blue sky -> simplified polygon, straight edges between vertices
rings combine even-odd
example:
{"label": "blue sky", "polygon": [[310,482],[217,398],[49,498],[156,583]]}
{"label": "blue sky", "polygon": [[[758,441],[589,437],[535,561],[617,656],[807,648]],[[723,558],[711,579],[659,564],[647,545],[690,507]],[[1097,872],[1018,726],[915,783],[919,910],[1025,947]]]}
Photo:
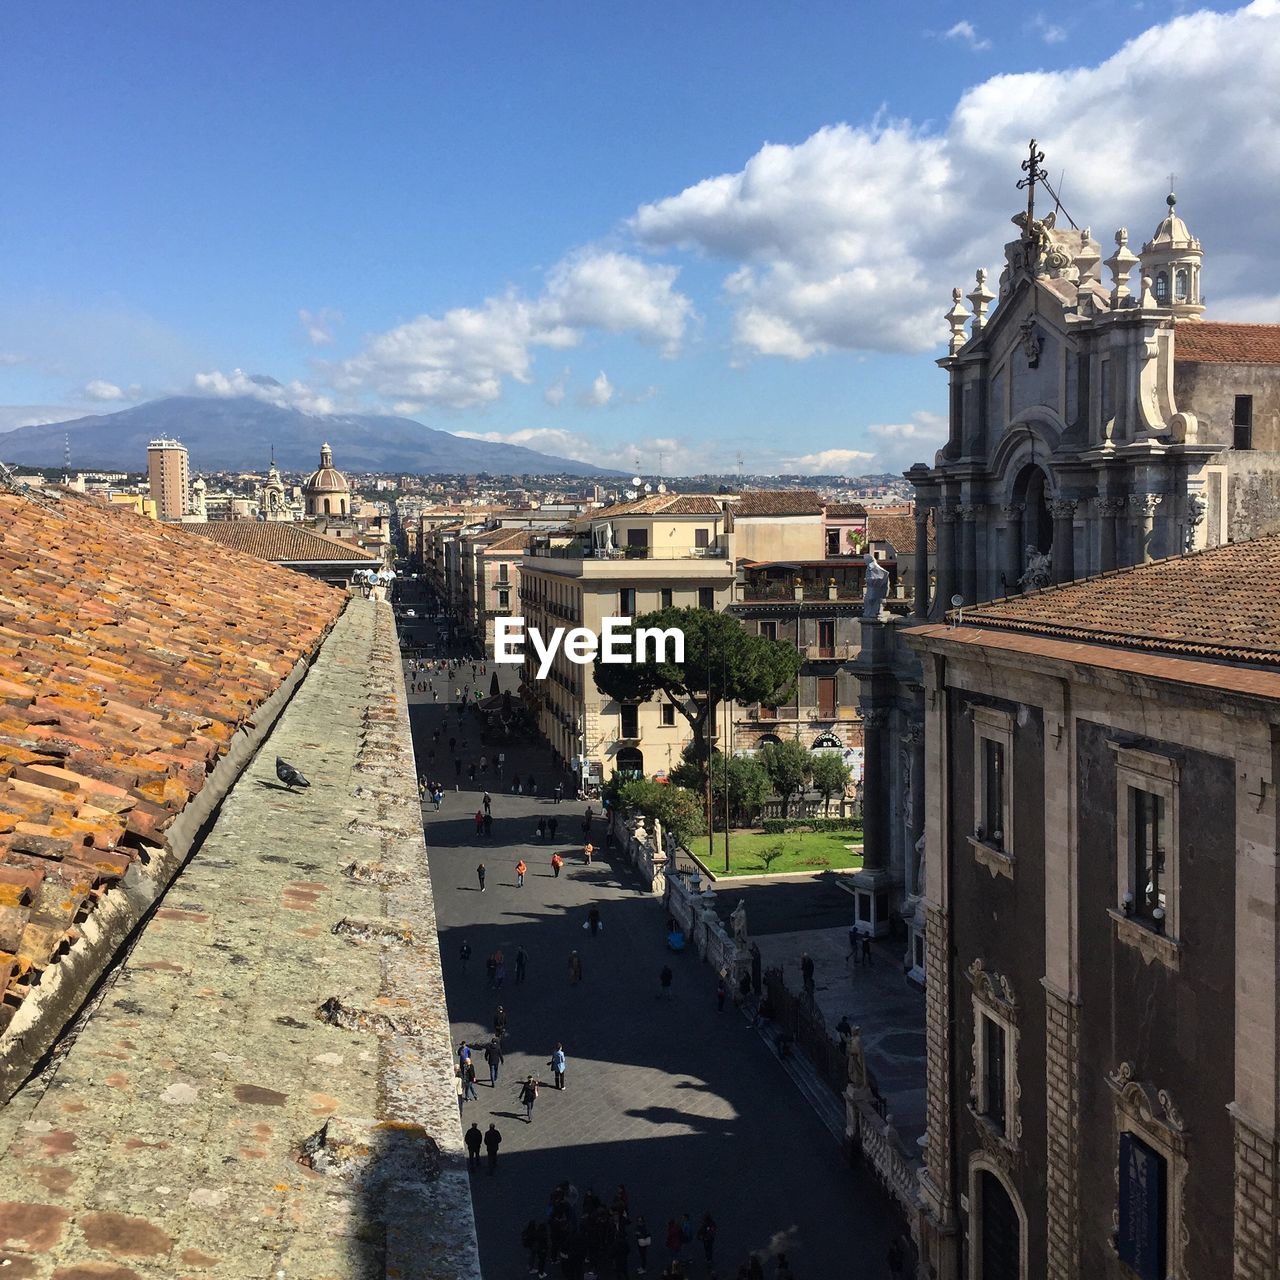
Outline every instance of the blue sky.
{"label": "blue sky", "polygon": [[431,425],[629,465],[637,452],[646,471],[732,466],[739,450],[748,469],[895,469],[936,449],[946,381],[936,367],[952,285],[971,287],[977,265],[997,273],[1026,137],[1039,136],[1068,208],[1105,243],[1121,221],[1139,243],[1159,221],[1169,170],[1179,172],[1180,209],[1206,244],[1206,290],[1238,319],[1280,319],[1271,225],[1280,185],[1274,133],[1280,114],[1280,4],[1215,11],[1088,3],[1037,10],[1021,3],[420,4],[401,0],[135,0],[127,5],[48,1],[0,7],[0,105],[7,123],[0,208],[0,405],[0,424],[115,408],[166,393],[236,394],[254,373],[280,379],[277,396],[303,407],[401,411]]}

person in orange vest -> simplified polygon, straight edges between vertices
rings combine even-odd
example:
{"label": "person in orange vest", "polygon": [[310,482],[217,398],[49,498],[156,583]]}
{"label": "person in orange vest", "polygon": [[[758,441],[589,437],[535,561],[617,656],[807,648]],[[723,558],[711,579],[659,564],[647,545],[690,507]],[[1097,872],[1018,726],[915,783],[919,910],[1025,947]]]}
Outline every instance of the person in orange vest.
{"label": "person in orange vest", "polygon": [[552,855],[551,864],[553,871],[553,875],[558,878],[564,861],[560,854],[557,852]]}
{"label": "person in orange vest", "polygon": [[519,859],[516,864],[515,869],[517,877],[517,887],[523,887],[527,870],[527,866],[523,859]]}
{"label": "person in orange vest", "polygon": [[591,865],[594,851],[594,848],[592,844],[588,842],[584,847],[583,852],[586,865]]}

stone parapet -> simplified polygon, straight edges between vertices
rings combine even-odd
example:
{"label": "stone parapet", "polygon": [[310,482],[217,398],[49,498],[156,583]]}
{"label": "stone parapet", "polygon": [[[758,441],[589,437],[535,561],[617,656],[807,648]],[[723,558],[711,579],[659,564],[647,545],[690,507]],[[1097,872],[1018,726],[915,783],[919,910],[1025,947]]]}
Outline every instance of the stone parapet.
{"label": "stone parapet", "polygon": [[1234,1111],[1235,1192],[1234,1199],[1234,1280],[1278,1280],[1280,1273],[1280,1186],[1277,1179],[1280,1168],[1280,1146],[1275,1139],[1261,1134],[1246,1121],[1238,1111]]}
{"label": "stone parapet", "polygon": [[1047,1274],[1050,1280],[1078,1280],[1080,1273],[1079,1127],[1079,1006],[1046,986],[1047,1201]]}

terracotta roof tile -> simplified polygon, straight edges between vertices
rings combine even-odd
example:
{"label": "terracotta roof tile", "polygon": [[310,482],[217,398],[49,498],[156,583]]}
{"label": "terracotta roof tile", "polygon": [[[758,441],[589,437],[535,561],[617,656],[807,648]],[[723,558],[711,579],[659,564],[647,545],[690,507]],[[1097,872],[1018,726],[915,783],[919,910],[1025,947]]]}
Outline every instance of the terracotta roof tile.
{"label": "terracotta roof tile", "polygon": [[828,502],[824,504],[826,515],[834,517],[865,517],[868,513],[863,503],[853,502]]}
{"label": "terracotta roof tile", "polygon": [[964,623],[981,627],[1065,637],[1101,644],[1252,664],[1280,666],[1280,532],[1251,540],[1172,558],[965,609]]}
{"label": "terracotta roof tile", "polygon": [[359,566],[381,564],[380,557],[369,553],[350,542],[317,534],[291,522],[238,520],[183,524],[183,529],[214,541],[234,551],[277,564],[340,562],[350,562]]}
{"label": "terracotta roof tile", "polygon": [[[900,515],[881,515],[873,513],[867,518],[868,541],[890,543],[899,554],[915,554],[917,541],[914,516]],[[930,511],[928,530],[928,552],[936,553],[936,535],[932,510]]]}
{"label": "terracotta roof tile", "polygon": [[203,784],[237,728],[273,693],[298,660],[316,649],[344,603],[345,596],[302,574],[252,561],[183,526],[161,525],[77,494],[38,493],[34,498],[0,492],[0,1028],[24,998],[33,977],[53,962],[77,935],[76,925],[96,907],[98,890],[120,879],[147,845],[164,845],[164,831]]}
{"label": "terracotta roof tile", "polygon": [[815,515],[823,513],[824,503],[815,490],[774,490],[745,491],[732,507],[735,517],[787,516],[792,515]]}
{"label": "terracotta roof tile", "polygon": [[1232,363],[1274,365],[1280,364],[1280,324],[1208,322],[1184,322],[1176,326],[1174,332],[1174,362],[1201,363]]}

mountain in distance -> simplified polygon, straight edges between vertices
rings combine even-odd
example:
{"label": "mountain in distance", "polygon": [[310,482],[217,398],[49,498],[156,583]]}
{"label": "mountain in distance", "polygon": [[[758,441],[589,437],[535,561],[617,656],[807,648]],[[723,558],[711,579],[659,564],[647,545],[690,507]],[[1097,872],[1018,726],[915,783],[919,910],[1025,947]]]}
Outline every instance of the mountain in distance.
{"label": "mountain in distance", "polygon": [[309,414],[248,396],[223,398],[186,396],[159,399],[116,412],[18,428],[0,435],[0,460],[10,465],[53,466],[62,460],[66,438],[73,470],[140,471],[146,467],[148,441],[164,435],[178,440],[188,449],[192,473],[223,471],[265,471],[273,447],[277,464],[285,471],[308,473],[318,467],[321,443],[331,444],[337,469],[353,473],[460,474],[617,476],[623,473],[513,445],[463,438],[407,418],[384,415]]}

